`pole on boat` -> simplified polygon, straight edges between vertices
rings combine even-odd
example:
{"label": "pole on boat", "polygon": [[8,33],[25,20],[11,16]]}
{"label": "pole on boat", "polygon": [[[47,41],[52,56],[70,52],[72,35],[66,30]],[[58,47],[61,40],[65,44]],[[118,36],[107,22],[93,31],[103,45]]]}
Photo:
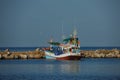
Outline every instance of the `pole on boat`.
{"label": "pole on boat", "polygon": [[66,38],[65,37],[63,29],[63,23],[62,25],[62,40]]}

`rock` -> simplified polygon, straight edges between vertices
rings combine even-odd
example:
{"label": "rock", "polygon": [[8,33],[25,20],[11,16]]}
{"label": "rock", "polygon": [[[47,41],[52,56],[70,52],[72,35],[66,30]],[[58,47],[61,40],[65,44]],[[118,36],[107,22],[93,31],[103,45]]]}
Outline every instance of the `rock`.
{"label": "rock", "polygon": [[106,57],[110,58],[114,57],[112,52],[108,53],[110,54],[106,54]]}
{"label": "rock", "polygon": [[29,54],[28,57],[28,59],[33,59],[33,54]]}
{"label": "rock", "polygon": [[38,47],[35,51],[37,52],[41,50],[39,49]]}
{"label": "rock", "polygon": [[5,59],[7,58],[7,54],[2,54],[2,57],[0,58]]}
{"label": "rock", "polygon": [[3,52],[9,52],[9,49],[7,49]]}
{"label": "rock", "polygon": [[119,50],[115,50],[115,53],[118,54],[119,54]]}
{"label": "rock", "polygon": [[21,59],[27,59],[27,55],[23,54],[20,54],[18,57]]}
{"label": "rock", "polygon": [[1,60],[2,56],[0,53],[0,58]]}
{"label": "rock", "polygon": [[40,59],[41,57],[41,55],[40,54],[36,54],[35,56],[34,54],[34,59]]}
{"label": "rock", "polygon": [[20,57],[18,55],[14,55],[14,59],[18,59]]}
{"label": "rock", "polygon": [[118,53],[117,58],[120,58],[120,54],[119,55]]}

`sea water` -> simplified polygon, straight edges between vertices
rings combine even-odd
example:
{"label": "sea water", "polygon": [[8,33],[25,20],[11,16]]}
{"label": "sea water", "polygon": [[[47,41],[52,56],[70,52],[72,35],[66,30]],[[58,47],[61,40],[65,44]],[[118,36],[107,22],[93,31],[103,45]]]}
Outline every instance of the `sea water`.
{"label": "sea water", "polygon": [[60,60],[56,60],[38,59],[20,60],[0,60],[0,80],[120,80],[120,59],[114,58],[106,58],[108,59],[102,58],[95,59],[89,58],[81,58],[81,60],[77,61]]}

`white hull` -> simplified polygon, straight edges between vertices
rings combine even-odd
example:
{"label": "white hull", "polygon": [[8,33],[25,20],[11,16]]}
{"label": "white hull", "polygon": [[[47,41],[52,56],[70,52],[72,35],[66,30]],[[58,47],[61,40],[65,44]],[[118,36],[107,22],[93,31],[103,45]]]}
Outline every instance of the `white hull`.
{"label": "white hull", "polygon": [[60,59],[64,60],[65,58],[65,60],[69,59],[73,60],[71,59],[75,59],[77,58],[75,57],[80,58],[80,53],[69,53],[71,52],[67,53],[64,53],[59,55],[55,55],[54,53],[47,51],[45,51],[46,58],[49,59]]}

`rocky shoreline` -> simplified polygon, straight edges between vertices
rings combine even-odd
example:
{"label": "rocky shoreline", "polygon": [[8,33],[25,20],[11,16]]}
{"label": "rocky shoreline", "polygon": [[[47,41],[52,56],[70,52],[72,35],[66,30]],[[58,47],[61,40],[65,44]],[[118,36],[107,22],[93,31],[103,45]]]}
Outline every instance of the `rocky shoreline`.
{"label": "rocky shoreline", "polygon": [[9,51],[9,49],[4,50],[6,51],[0,52],[0,59],[40,59],[44,58],[45,55],[43,51],[41,51],[38,47],[36,50],[32,51],[18,52],[13,52]]}
{"label": "rocky shoreline", "polygon": [[[12,52],[8,50],[10,49],[6,49],[5,51],[0,51],[0,59],[42,59],[46,56],[45,55],[44,51],[39,49],[38,47],[36,50],[32,51],[18,52]],[[105,49],[99,49],[97,50],[81,50],[81,54],[82,58],[120,58],[120,50],[116,49],[107,50]]]}
{"label": "rocky shoreline", "polygon": [[116,49],[107,50],[105,49],[100,49],[96,50],[82,50],[81,52],[81,56],[85,58],[120,58],[120,50]]}

